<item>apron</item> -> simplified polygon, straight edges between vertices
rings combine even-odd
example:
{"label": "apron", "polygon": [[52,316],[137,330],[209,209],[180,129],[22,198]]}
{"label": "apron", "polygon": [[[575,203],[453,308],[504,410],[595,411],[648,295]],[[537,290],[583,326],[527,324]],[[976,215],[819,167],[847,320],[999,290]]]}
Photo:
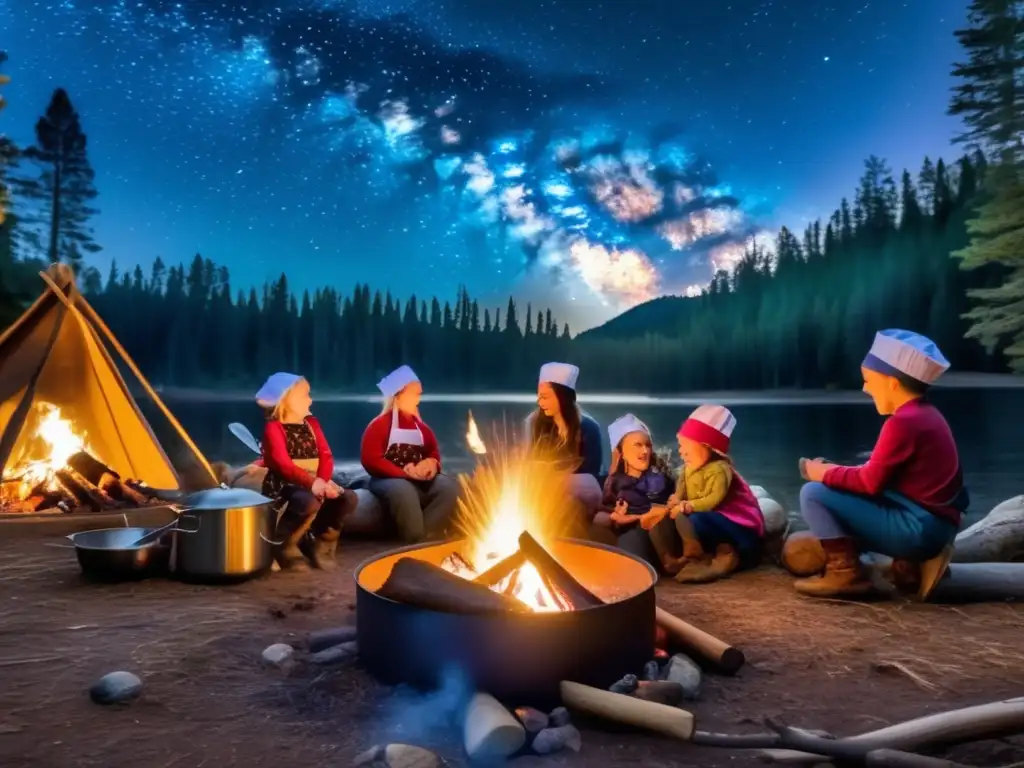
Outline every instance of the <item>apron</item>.
{"label": "apron", "polygon": [[[311,473],[315,473],[319,465],[319,451],[312,428],[305,421],[298,424],[283,424],[286,438],[286,444],[288,455],[296,466]],[[270,498],[279,498],[287,484],[284,478],[268,469],[262,488],[262,494]]]}
{"label": "apron", "polygon": [[404,468],[408,464],[417,464],[426,458],[423,435],[417,424],[413,429],[403,429],[399,427],[399,412],[397,407],[392,409],[392,421],[388,439],[388,443],[384,457],[400,468]]}

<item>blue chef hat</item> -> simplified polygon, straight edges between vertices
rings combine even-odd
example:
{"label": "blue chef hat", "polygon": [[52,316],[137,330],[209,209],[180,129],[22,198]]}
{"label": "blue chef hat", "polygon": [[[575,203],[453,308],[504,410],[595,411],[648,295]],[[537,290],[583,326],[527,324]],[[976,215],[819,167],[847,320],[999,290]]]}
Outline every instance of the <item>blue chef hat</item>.
{"label": "blue chef hat", "polygon": [[275,408],[289,389],[303,378],[295,374],[284,372],[278,372],[271,375],[255,395],[255,399],[258,405],[264,408]]}
{"label": "blue chef hat", "polygon": [[950,367],[950,363],[943,355],[935,343],[926,337],[914,332],[900,329],[889,329],[878,332],[871,347],[862,364],[865,368],[887,375],[902,375],[931,386]]}

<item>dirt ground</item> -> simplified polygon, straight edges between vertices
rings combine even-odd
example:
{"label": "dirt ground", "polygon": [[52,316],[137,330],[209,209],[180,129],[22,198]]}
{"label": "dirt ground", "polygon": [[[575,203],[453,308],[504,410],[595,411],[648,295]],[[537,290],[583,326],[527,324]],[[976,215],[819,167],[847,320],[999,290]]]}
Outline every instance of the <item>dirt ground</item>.
{"label": "dirt ground", "polygon": [[[355,754],[376,743],[399,741],[430,746],[456,767],[465,763],[457,731],[428,722],[405,695],[378,685],[357,667],[315,668],[301,661],[288,673],[262,667],[259,654],[269,643],[303,644],[307,632],[354,621],[352,568],[382,545],[346,544],[337,572],[274,576],[233,587],[198,587],[163,581],[101,587],[83,582],[72,552],[45,546],[42,534],[1,530],[0,547],[0,766],[197,768],[207,766],[347,765]],[[908,603],[860,604],[813,601],[797,597],[782,574],[765,570],[706,587],[660,586],[660,605],[744,649],[749,663],[734,679],[706,674],[700,700],[692,705],[701,730],[738,733],[760,731],[765,716],[846,736],[937,711],[1020,695],[1024,678],[1024,609],[1004,604],[953,608]],[[622,733],[584,724],[582,752],[518,759],[519,766],[742,766],[760,764],[757,753],[703,749],[643,734]],[[142,697],[128,706],[101,707],[89,702],[87,687],[103,674],[120,669],[132,671],[146,682]],[[1024,760],[1024,743],[1011,740],[958,748],[950,755],[973,765],[996,766]],[[895,661],[913,674],[886,667]]]}

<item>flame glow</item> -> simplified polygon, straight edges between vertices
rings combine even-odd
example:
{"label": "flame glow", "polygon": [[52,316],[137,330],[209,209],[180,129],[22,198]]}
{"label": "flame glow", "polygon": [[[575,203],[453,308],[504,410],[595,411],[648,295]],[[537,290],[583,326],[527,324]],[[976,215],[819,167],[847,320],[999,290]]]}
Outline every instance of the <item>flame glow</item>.
{"label": "flame glow", "polygon": [[486,446],[480,436],[477,425],[470,411],[468,421],[468,428],[466,436],[468,446],[474,454],[482,455],[487,453]]}
{"label": "flame glow", "polygon": [[[36,405],[35,412],[25,425],[25,429],[32,429],[31,437],[26,443],[22,455],[4,471],[3,484],[16,484],[15,494],[19,500],[27,499],[34,490],[57,491],[61,486],[55,474],[66,467],[68,459],[77,452],[90,451],[84,433],[80,434],[69,420],[63,418],[59,407],[42,401]],[[11,492],[5,488],[5,494]]]}

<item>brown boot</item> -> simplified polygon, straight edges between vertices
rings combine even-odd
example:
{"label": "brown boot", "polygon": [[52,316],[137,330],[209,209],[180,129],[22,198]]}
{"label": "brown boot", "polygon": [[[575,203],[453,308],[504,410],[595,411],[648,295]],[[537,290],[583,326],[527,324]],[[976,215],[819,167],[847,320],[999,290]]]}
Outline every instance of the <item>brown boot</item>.
{"label": "brown boot", "polygon": [[310,559],[315,567],[322,570],[333,570],[337,567],[336,554],[338,542],[340,538],[340,530],[328,528],[313,542],[310,553]]}
{"label": "brown boot", "polygon": [[675,557],[671,555],[666,555],[662,557],[662,564],[665,571],[668,575],[675,576],[685,567],[690,564],[702,561],[708,559],[699,540],[695,538],[685,538],[683,541],[683,549],[681,557]]}
{"label": "brown boot", "polygon": [[926,601],[939,582],[946,573],[954,551],[953,545],[947,545],[939,554],[928,560],[919,563],[910,560],[894,559],[890,571],[890,578],[894,586],[902,593],[915,594],[919,600]]}
{"label": "brown boot", "polygon": [[277,526],[275,538],[282,542],[275,552],[275,558],[282,570],[289,570],[297,572],[306,572],[310,570],[310,566],[300,548],[302,542],[310,526],[312,519],[304,520],[286,510],[279,521]]}
{"label": "brown boot", "polygon": [[798,580],[793,583],[798,592],[809,596],[824,597],[851,597],[862,596],[872,591],[873,585],[865,574],[859,560],[859,554],[855,541],[849,538],[824,539],[820,542],[825,550],[826,558],[825,572],[821,575]]}
{"label": "brown boot", "polygon": [[698,584],[709,583],[724,578],[737,570],[740,563],[738,554],[732,546],[723,544],[718,546],[713,558],[694,561],[684,567],[676,576],[676,582]]}

